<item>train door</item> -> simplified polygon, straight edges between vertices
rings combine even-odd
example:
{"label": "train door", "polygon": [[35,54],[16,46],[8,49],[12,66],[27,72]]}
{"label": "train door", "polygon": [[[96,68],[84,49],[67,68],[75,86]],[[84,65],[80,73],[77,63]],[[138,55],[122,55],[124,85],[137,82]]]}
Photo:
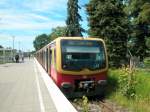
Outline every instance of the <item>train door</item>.
{"label": "train door", "polygon": [[43,53],[44,51],[44,57],[43,55],[44,60],[43,58],[44,62],[44,68],[46,71],[46,51],[44,49]]}
{"label": "train door", "polygon": [[43,56],[43,51],[41,51],[41,55],[42,59],[41,57],[42,61],[41,59],[42,65],[43,67],[44,65],[43,66],[44,63],[44,56],[43,58],[44,54]]}
{"label": "train door", "polygon": [[50,69],[49,71],[50,68],[50,62],[49,64],[50,58],[49,59],[50,54],[49,47],[47,49],[48,56],[47,54],[47,71],[49,75],[50,71],[49,73]]}
{"label": "train door", "polygon": [[56,49],[54,47],[54,55],[53,53],[54,59],[54,67],[56,71]]}
{"label": "train door", "polygon": [[48,73],[51,74],[51,68],[52,56],[52,51],[53,50],[49,49],[49,56],[48,67],[49,65],[48,71],[49,69]]}
{"label": "train door", "polygon": [[43,61],[42,52],[41,50],[40,55],[40,62],[43,67],[42,63],[43,65],[42,61],[43,63],[42,59]]}
{"label": "train door", "polygon": [[44,48],[43,53],[43,67],[46,71],[46,50]]}
{"label": "train door", "polygon": [[48,48],[46,48],[46,70],[48,73]]}

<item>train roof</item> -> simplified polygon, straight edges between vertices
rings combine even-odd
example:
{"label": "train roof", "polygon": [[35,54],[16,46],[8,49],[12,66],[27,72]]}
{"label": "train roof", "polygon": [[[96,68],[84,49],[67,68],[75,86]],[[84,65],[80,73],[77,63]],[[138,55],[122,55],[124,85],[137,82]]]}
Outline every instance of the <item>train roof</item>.
{"label": "train roof", "polygon": [[63,39],[70,40],[70,39],[73,40],[97,40],[105,42],[104,41],[104,40],[100,38],[86,37],[59,37],[57,38],[49,43],[49,44],[46,45],[39,50],[37,51],[43,50],[41,49],[46,48],[50,45],[56,42],[57,41],[59,41]]}
{"label": "train roof", "polygon": [[90,37],[59,37],[54,40],[68,39],[69,41],[69,39],[80,40],[102,40],[103,42],[103,39]]}

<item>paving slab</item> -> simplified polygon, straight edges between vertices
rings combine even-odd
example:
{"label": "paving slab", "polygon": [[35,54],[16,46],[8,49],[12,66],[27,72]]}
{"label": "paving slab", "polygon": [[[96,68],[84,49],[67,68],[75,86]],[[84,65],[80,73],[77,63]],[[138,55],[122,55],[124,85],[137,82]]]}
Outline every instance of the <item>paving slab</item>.
{"label": "paving slab", "polygon": [[14,63],[4,64],[0,65],[0,112],[57,112],[56,108],[46,87],[44,83],[40,73],[38,70],[34,61],[34,59],[25,59],[24,63]]}

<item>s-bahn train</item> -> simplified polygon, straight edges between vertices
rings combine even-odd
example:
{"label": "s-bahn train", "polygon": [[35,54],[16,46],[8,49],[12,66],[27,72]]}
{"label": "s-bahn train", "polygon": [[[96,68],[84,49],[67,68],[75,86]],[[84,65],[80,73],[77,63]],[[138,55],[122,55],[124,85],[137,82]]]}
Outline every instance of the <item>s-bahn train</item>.
{"label": "s-bahn train", "polygon": [[56,84],[67,97],[80,97],[84,95],[89,96],[98,95],[102,94],[104,89],[107,82],[107,78],[108,62],[106,48],[104,41],[102,39],[94,38],[71,37],[59,37],[41,49],[36,53],[36,57],[38,61],[48,73],[49,75],[53,80]]}

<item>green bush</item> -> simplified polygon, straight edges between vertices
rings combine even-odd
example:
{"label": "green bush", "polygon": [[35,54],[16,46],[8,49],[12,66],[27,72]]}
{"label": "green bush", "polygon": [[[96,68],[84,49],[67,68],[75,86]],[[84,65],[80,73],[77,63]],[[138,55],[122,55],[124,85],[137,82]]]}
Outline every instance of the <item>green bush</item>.
{"label": "green bush", "polygon": [[146,67],[150,67],[150,57],[146,58],[145,57],[144,63]]}
{"label": "green bush", "polygon": [[89,112],[89,104],[88,97],[84,96],[83,97],[78,99],[74,99],[74,101],[73,101],[76,105],[78,107],[77,105],[79,105],[79,107],[82,107],[77,109],[82,112]]}
{"label": "green bush", "polygon": [[89,108],[88,107],[88,98],[85,96],[82,97],[82,102],[83,112],[88,112]]}
{"label": "green bush", "polygon": [[[133,70],[132,68],[130,71],[129,67],[124,67],[120,69],[109,70],[109,81],[110,79],[109,84],[110,82],[112,86],[110,86],[116,88],[114,89],[113,89],[107,98],[117,103],[117,104],[129,109],[130,110],[131,110],[134,112],[150,112],[150,78],[150,74],[149,70],[145,69],[141,68],[143,69],[138,68]],[[115,85],[118,84],[118,85],[114,87],[113,84],[115,82]],[[116,81],[118,82],[117,84]]]}
{"label": "green bush", "polygon": [[121,93],[122,94],[128,98],[134,98],[136,94],[136,88],[135,90],[137,82],[136,79],[135,74],[135,70],[128,67],[123,67],[121,72],[120,73],[118,82],[119,84],[119,89]]}

